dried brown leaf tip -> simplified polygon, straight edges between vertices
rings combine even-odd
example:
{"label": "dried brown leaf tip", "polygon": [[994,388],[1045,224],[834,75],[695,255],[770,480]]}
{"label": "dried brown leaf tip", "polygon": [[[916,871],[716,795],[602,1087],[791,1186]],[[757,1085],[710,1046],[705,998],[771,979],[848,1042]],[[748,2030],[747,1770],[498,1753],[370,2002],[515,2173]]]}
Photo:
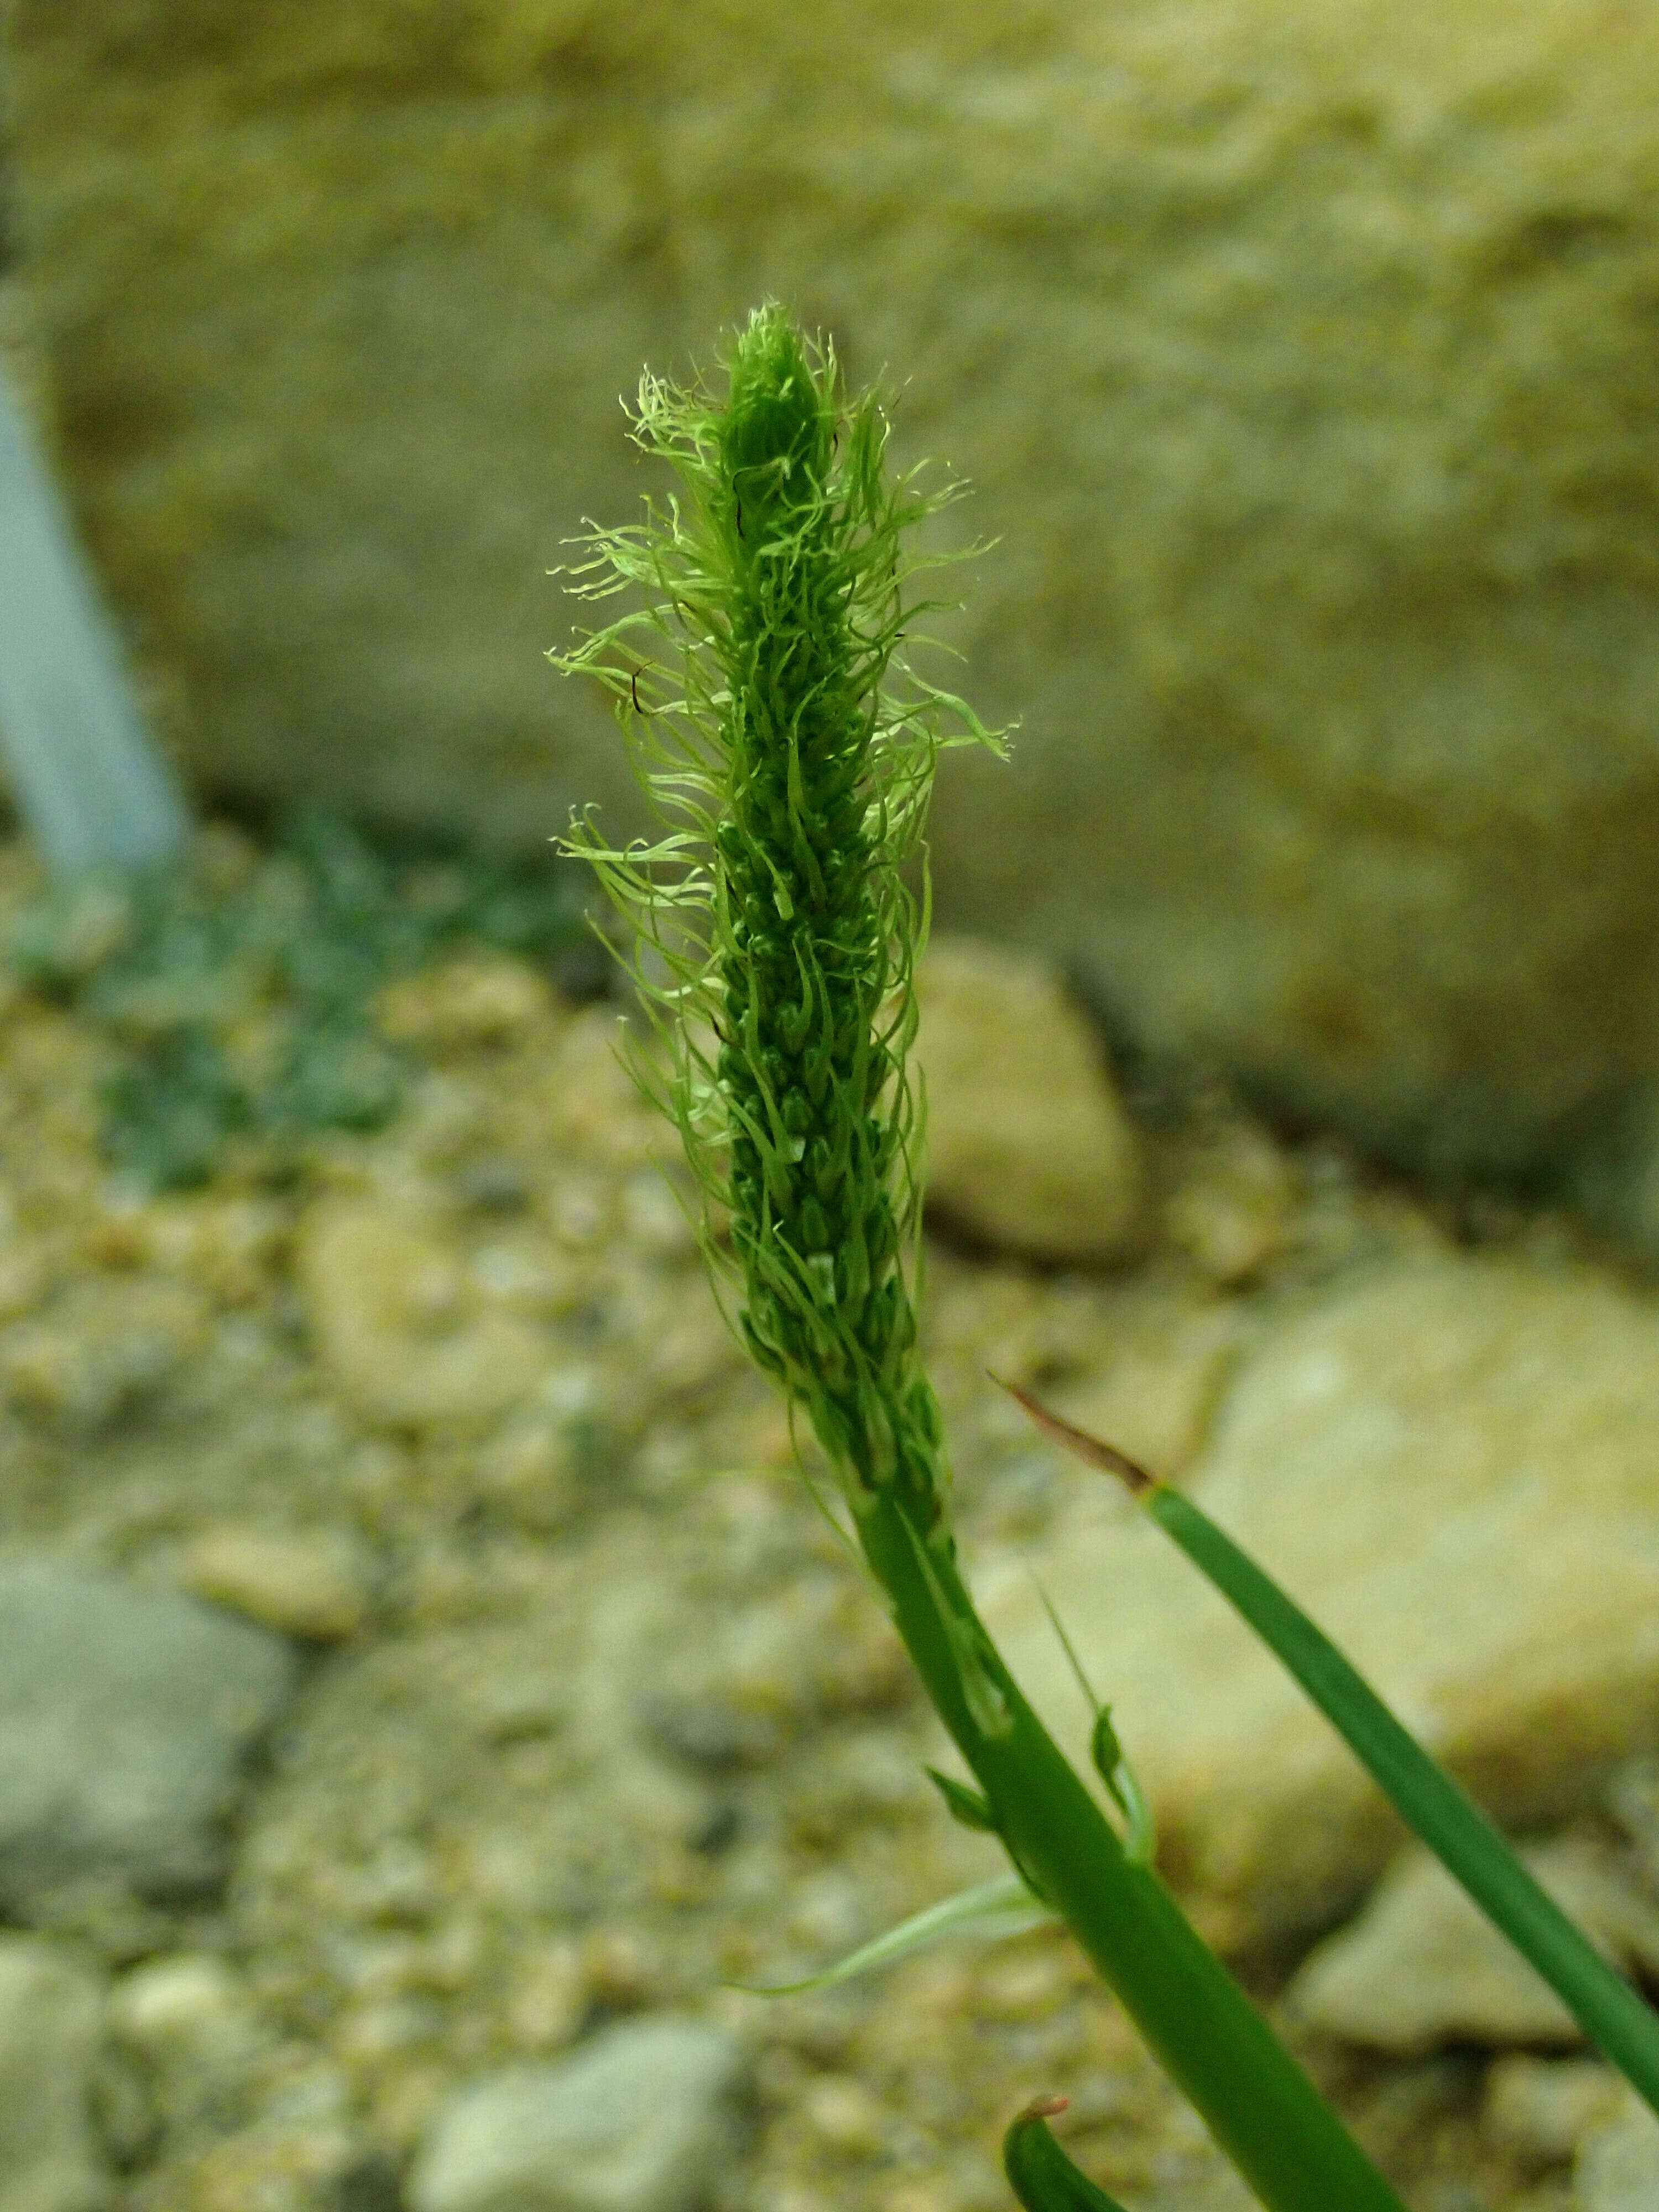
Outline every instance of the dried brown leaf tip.
{"label": "dried brown leaf tip", "polygon": [[1106,1441],[1096,1437],[1054,1413],[1021,1387],[993,1374],[990,1378],[1016,1401],[1036,1426],[1056,1443],[1086,1463],[1117,1476],[1134,1497],[1143,1497],[1158,1486],[1158,1479],[1133,1459]]}

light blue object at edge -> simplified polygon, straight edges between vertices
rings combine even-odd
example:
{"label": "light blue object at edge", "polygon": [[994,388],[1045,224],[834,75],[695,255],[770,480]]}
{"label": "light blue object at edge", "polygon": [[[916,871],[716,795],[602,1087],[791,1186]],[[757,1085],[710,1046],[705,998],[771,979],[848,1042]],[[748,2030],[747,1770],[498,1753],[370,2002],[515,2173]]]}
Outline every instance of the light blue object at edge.
{"label": "light blue object at edge", "polygon": [[176,855],[189,835],[190,818],[177,782],[141,719],[122,667],[116,641],[72,535],[69,520],[8,383],[0,369],[0,747],[18,813],[54,875],[142,868]]}

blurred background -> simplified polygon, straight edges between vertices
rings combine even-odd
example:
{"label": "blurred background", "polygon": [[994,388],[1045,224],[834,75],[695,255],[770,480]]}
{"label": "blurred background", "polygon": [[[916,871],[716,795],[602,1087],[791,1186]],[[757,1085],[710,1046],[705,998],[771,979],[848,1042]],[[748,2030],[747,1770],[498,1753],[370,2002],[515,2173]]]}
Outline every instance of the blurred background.
{"label": "blurred background", "polygon": [[[893,392],[894,453],[973,480],[936,543],[983,541],[940,628],[987,721],[1019,720],[1012,766],[947,757],[933,817],[939,925],[922,1046],[936,1101],[933,1342],[975,1539],[1022,1667],[1053,1668],[1020,1559],[1086,1614],[1133,1553],[1137,1595],[1079,1632],[1161,1802],[1169,1868],[1297,2033],[1427,2212],[1623,2212],[1618,2174],[1650,2153],[1559,2020],[1474,1975],[1420,1899],[1387,2018],[1352,1996],[1393,1971],[1304,1961],[1365,1896],[1399,1838],[1191,1596],[986,1393],[989,1364],[1224,1499],[1512,1826],[1565,1856],[1559,1879],[1638,1977],[1659,1975],[1659,33],[1630,0],[1046,0],[770,7],[738,0],[9,0],[0,14],[0,356],[21,428],[0,459],[0,657],[108,677],[161,874],[57,864],[18,763],[55,745],[63,850],[102,820],[85,732],[0,686],[21,833],[0,854],[10,963],[0,1003],[0,2212],[593,2212],[623,2168],[577,2146],[605,2065],[653,2085],[637,2212],[994,2212],[995,2122],[1064,2081],[1095,2168],[1145,2212],[1241,2203],[1059,1948],[1027,1948],[757,2014],[714,1984],[803,1972],[987,1866],[916,1781],[929,1725],[786,1470],[788,1437],[708,1309],[651,1129],[608,1057],[617,1015],[550,839],[590,799],[617,834],[641,826],[606,710],[544,663],[573,621],[553,570],[586,518],[619,523],[659,484],[625,434],[641,366],[684,377],[769,294]],[[33,607],[55,544],[78,584]]]}
{"label": "blurred background", "polygon": [[13,5],[6,325],[167,743],[202,799],[331,799],[380,819],[533,847],[591,797],[620,824],[630,804],[604,714],[542,663],[569,619],[548,571],[584,515],[623,519],[645,489],[618,408],[644,363],[683,374],[759,296],[775,292],[834,337],[855,379],[891,378],[900,459],[940,458],[979,487],[954,528],[994,540],[953,633],[987,717],[1023,719],[1014,773],[951,763],[937,818],[940,917],[1057,952],[1137,1049],[1206,1054],[1291,1114],[1336,1122],[1403,1160],[1533,1170],[1622,1124],[1639,1152],[1659,1054],[1654,336],[1659,258],[1651,216],[1659,145],[1648,23],[1628,6],[1464,0],[1455,10],[1168,0],[1144,5],[787,9],[546,0],[295,6],[266,15],[208,0]]}

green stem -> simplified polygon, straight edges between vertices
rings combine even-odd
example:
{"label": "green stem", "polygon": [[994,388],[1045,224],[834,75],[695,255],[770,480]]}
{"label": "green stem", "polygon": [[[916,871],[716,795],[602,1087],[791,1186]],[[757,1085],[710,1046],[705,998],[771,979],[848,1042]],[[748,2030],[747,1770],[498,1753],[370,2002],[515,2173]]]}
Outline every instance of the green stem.
{"label": "green stem", "polygon": [[[994,1808],[1010,1854],[1062,1917],[1169,2074],[1200,2112],[1219,2146],[1270,2212],[1403,2212],[1401,2204],[1200,1936],[1153,1871],[1132,1863],[1101,1809],[1019,1692],[979,1619],[952,1561],[908,1521],[896,1498],[884,1492],[868,1504],[860,1520],[860,1538],[872,1569],[892,1599],[897,1627],[933,1702]],[[963,1652],[970,1647],[999,1711],[990,1728],[964,1680]]]}
{"label": "green stem", "polygon": [[1554,1989],[1589,2037],[1656,2111],[1659,2112],[1659,2017],[1602,1958],[1533,1878],[1486,1816],[1416,1742],[1347,1660],[1290,1598],[1189,1499],[1161,1484],[1142,1493],[1146,1510],[1257,1632],[1347,1741],[1407,1821],[1493,1923]]}

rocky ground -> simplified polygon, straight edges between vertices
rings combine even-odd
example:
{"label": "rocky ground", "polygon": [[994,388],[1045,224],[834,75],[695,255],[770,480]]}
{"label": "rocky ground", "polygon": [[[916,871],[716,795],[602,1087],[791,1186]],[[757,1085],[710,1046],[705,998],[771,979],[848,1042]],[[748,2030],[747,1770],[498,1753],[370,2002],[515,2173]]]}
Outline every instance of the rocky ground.
{"label": "rocky ground", "polygon": [[[769,2000],[736,1986],[805,1976],[908,1912],[996,1869],[994,1851],[949,1822],[920,1769],[939,1745],[884,1619],[793,1469],[787,1425],[720,1322],[664,1170],[664,1140],[611,1057],[618,1012],[570,957],[462,927],[364,975],[362,1030],[331,1016],[307,1078],[364,1098],[395,1067],[401,1107],[259,1118],[253,1069],[297,1066],[278,991],[249,970],[206,1026],[224,1047],[160,1153],[133,1137],[134,1042],[184,1018],[107,981],[129,919],[62,916],[48,960],[27,859],[0,858],[0,904],[30,946],[0,1032],[0,2212],[1002,2212],[999,2131],[1033,2092],[1066,2092],[1075,2154],[1138,2212],[1236,2212],[1246,2202],[1060,1936],[951,1945],[837,1990]],[[941,1240],[929,1246],[927,1338],[953,1441],[964,1553],[1057,1726],[1076,1729],[1021,1563],[1038,1563],[1159,1802],[1170,1871],[1420,2212],[1632,2212],[1659,2202],[1659,2135],[1380,1818],[1340,1763],[1113,1498],[1033,1436],[986,1370],[1028,1383],[1205,1495],[1348,1639],[1632,1972],[1659,1984],[1658,1304],[1561,1217],[1387,1186],[1321,1140],[1280,1143],[1221,1099],[1111,1091],[1052,978],[945,946],[930,1029]],[[198,921],[282,882],[282,863],[219,830],[198,856]]]}

